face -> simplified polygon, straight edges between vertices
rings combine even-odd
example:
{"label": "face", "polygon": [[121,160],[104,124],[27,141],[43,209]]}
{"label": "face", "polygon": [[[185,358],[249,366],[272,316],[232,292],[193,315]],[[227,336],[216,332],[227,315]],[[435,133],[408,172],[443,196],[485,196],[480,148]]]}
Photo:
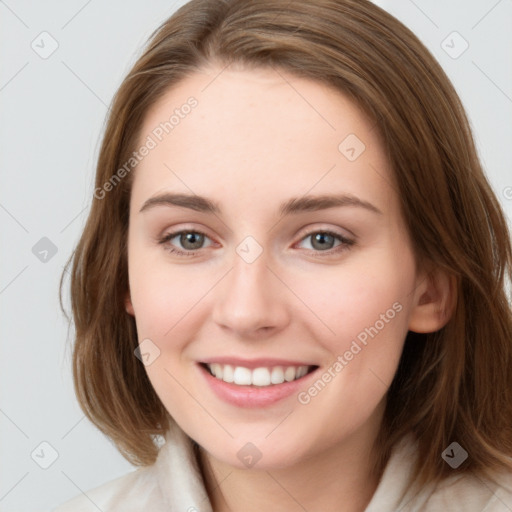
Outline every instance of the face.
{"label": "face", "polygon": [[[136,167],[131,197],[128,248],[130,294],[126,310],[135,316],[139,340],[146,355],[145,369],[158,396],[174,420],[215,459],[242,468],[250,456],[261,457],[258,468],[286,467],[334,448],[370,442],[381,422],[386,392],[394,376],[418,295],[420,278],[401,213],[393,176],[374,125],[344,94],[319,83],[270,70],[247,70],[214,68],[198,71],[174,87],[146,114],[141,133],[141,145],[152,139],[156,144]],[[175,111],[172,129],[166,123]]]}

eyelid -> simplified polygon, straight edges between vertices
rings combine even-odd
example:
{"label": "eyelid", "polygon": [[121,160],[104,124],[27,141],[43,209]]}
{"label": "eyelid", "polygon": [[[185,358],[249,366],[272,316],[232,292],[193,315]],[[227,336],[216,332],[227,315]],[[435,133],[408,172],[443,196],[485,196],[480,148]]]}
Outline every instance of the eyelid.
{"label": "eyelid", "polygon": [[[350,239],[356,242],[357,237],[354,233],[346,228],[326,226],[327,225],[318,225],[318,223],[313,225],[309,225],[298,232],[297,237],[299,237],[299,242],[306,236],[310,235],[314,233],[323,232],[328,232],[345,239]],[[345,231],[346,233],[342,232]]]}
{"label": "eyelid", "polygon": [[[301,241],[308,236],[319,232],[330,233],[345,239],[350,238],[356,241],[357,237],[349,230],[345,228],[343,229],[349,234],[337,231],[341,228],[334,228],[322,226],[308,226],[301,229],[295,237],[298,237],[297,242]],[[176,236],[184,232],[194,232],[203,235],[211,240],[215,239],[207,233],[208,230],[201,227],[197,228],[190,225],[185,225],[168,231],[165,229],[162,234],[157,236],[156,239],[159,240],[170,235]]]}
{"label": "eyelid", "polygon": [[162,230],[161,234],[158,234],[155,238],[159,240],[170,235],[175,236],[184,232],[190,233],[191,232],[197,233],[203,235],[211,240],[215,240],[215,237],[210,236],[209,231],[207,228],[200,227],[196,227],[190,224],[190,225],[185,224],[183,225],[178,225],[178,227],[172,226],[173,227],[168,227]]}

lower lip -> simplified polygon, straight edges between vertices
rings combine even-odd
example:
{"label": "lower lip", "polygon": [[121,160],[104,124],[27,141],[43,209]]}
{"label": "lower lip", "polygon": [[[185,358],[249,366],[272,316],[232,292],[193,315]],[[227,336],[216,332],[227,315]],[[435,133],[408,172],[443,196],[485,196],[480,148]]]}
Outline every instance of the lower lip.
{"label": "lower lip", "polygon": [[315,373],[317,369],[311,372],[299,379],[289,382],[262,387],[254,386],[242,386],[226,382],[211,375],[208,370],[201,365],[198,365],[201,372],[214,393],[221,399],[229,403],[238,407],[253,408],[270,406],[292,395],[297,395],[304,386],[305,380]]}

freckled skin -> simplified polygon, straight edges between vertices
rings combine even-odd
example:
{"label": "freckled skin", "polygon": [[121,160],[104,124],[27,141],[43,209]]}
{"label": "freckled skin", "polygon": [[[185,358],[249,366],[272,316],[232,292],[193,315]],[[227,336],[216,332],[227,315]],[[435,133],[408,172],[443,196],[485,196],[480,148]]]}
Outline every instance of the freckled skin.
{"label": "freckled skin", "polygon": [[[393,176],[373,123],[341,93],[316,82],[285,75],[294,88],[273,70],[246,71],[227,69],[211,82],[220,69],[202,69],[173,88],[147,113],[141,134],[141,141],[192,95],[199,103],[136,167],[130,207],[129,254],[130,298],[126,310],[135,315],[140,342],[148,337],[160,348],[160,356],[145,370],[164,405],[185,432],[203,447],[208,458],[221,473],[245,468],[236,453],[249,441],[263,453],[258,469],[279,472],[284,481],[306,463],[311,468],[332,468],[348,482],[359,481],[367,469],[371,446],[381,420],[387,388],[391,382],[423,288],[399,206]],[[196,361],[215,356],[290,358],[309,362],[326,371],[364,329],[374,324],[398,301],[402,310],[384,326],[306,406],[295,395],[265,409],[240,409],[218,399],[201,376]],[[383,212],[379,215],[358,207],[341,207],[280,217],[277,207],[293,196],[349,193],[373,204]],[[219,203],[223,213],[217,216],[180,208],[158,207],[138,213],[146,199],[166,191],[205,196]],[[157,238],[181,229],[198,230],[207,234],[204,245],[192,258],[171,254]],[[325,230],[334,231],[356,243],[337,252],[339,241],[332,242],[331,254],[326,257],[310,235]],[[366,146],[359,158],[351,162],[337,148],[349,134],[355,134]],[[254,262],[248,264],[235,250],[247,236],[253,237],[264,251]],[[177,236],[172,242],[178,250],[187,250]],[[353,489],[366,489],[358,483]]]}

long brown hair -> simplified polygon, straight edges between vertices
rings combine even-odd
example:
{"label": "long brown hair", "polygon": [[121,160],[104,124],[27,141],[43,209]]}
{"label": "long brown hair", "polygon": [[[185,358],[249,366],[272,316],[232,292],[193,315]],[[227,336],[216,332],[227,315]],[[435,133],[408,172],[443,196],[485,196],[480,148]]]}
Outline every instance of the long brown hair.
{"label": "long brown hair", "polygon": [[[394,17],[367,0],[296,0],[289,2],[273,0],[191,0],[163,23],[152,35],[145,50],[116,93],[111,106],[96,169],[96,190],[101,190],[130,158],[136,147],[145,113],[168,89],[199,68],[213,62],[257,68],[272,66],[337,88],[374,119],[395,174],[402,209],[418,260],[430,262],[455,277],[457,299],[452,318],[442,330],[427,334],[408,333],[400,365],[387,395],[387,407],[376,447],[376,472],[382,470],[395,444],[410,432],[418,440],[418,465],[412,479],[422,484],[443,479],[454,471],[441,459],[441,453],[454,440],[469,452],[469,459],[457,470],[482,472],[512,467],[512,313],[506,286],[512,279],[512,255],[510,235],[502,209],[483,172],[463,106],[444,71],[417,37]],[[133,355],[138,342],[134,319],[125,312],[124,299],[128,290],[127,235],[131,186],[134,170],[110,187],[107,197],[95,193],[85,229],[71,259],[71,301],[76,337],[73,350],[73,372],[76,395],[85,415],[116,444],[124,457],[135,465],[153,464],[159,448],[155,439],[169,428],[169,416],[152,387],[141,362]]]}

